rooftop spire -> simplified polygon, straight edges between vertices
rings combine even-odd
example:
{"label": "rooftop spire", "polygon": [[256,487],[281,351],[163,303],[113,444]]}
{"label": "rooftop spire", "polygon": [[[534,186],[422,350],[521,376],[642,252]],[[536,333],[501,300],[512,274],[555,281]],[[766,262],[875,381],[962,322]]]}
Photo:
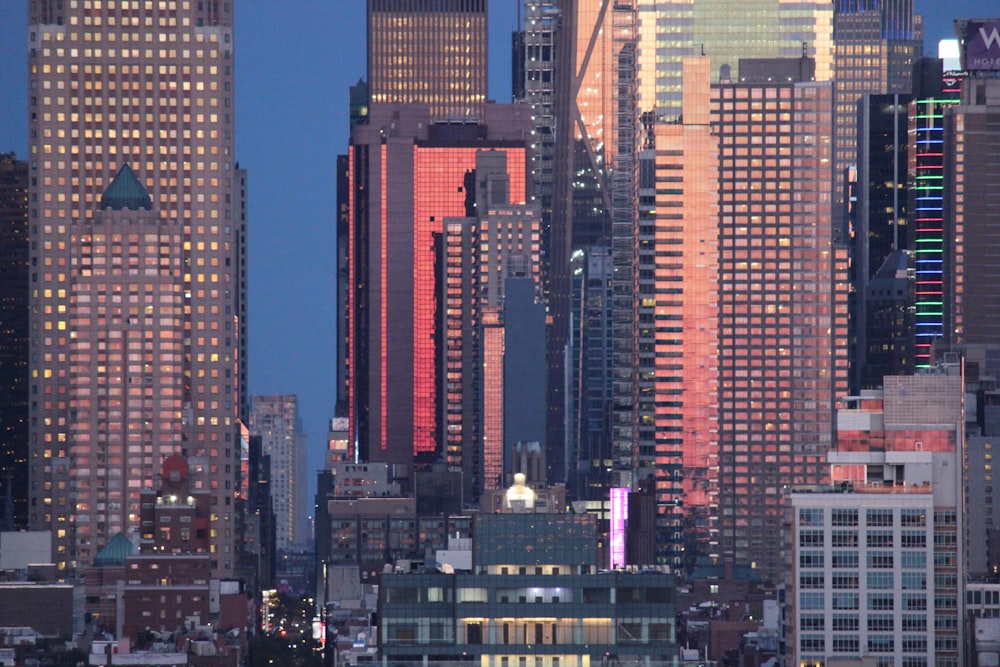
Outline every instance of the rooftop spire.
{"label": "rooftop spire", "polygon": [[152,198],[129,165],[125,163],[121,167],[109,186],[101,196],[100,209],[125,210],[152,209]]}

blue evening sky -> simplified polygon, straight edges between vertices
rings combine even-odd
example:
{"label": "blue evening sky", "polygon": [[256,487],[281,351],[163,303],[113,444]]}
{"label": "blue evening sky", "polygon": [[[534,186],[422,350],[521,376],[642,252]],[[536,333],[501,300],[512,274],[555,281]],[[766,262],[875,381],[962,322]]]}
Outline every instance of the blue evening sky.
{"label": "blue evening sky", "polygon": [[[335,233],[335,155],[346,152],[348,137],[348,87],[365,76],[365,0],[236,0],[236,128],[237,159],[249,171],[250,285],[250,389],[252,393],[297,393],[309,442],[310,490],[315,488],[315,471],[321,467],[327,422],[335,401]],[[27,0],[0,0],[0,152],[15,151],[21,158],[27,155],[27,87],[26,44]],[[501,103],[510,99],[510,34],[516,24],[516,0],[490,0],[490,96]],[[983,0],[917,0],[917,9],[925,15],[925,51],[935,53],[938,39],[953,37],[952,17],[983,17]]]}

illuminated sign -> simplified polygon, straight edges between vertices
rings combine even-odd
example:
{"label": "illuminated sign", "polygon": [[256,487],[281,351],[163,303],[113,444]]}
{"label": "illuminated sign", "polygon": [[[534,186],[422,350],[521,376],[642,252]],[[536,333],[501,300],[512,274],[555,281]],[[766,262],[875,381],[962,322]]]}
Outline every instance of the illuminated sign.
{"label": "illuminated sign", "polygon": [[965,69],[972,71],[993,71],[1000,70],[1000,19],[992,20],[969,20],[966,25],[965,54]]}
{"label": "illuminated sign", "polygon": [[615,487],[610,489],[610,568],[614,569],[625,565],[626,527],[628,508],[628,488]]}

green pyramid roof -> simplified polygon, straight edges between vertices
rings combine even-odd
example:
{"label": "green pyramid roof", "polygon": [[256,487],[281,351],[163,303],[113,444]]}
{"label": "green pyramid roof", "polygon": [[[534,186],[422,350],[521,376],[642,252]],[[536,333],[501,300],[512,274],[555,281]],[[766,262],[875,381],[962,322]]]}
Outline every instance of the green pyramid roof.
{"label": "green pyramid roof", "polygon": [[122,165],[111,183],[102,195],[100,205],[100,209],[125,210],[153,209],[151,197],[130,166],[126,163]]}
{"label": "green pyramid roof", "polygon": [[119,532],[94,556],[94,565],[100,567],[124,564],[126,558],[132,554],[133,547],[131,542],[123,533]]}

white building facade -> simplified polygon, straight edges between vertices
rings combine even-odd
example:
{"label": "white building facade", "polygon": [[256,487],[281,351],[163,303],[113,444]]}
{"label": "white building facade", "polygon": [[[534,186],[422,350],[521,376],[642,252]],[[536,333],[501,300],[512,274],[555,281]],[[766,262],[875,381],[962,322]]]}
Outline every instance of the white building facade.
{"label": "white building facade", "polygon": [[843,452],[830,454],[842,464],[854,463],[868,469],[868,478],[884,479],[891,471],[898,485],[841,483],[832,487],[792,492],[790,498],[793,515],[793,595],[788,597],[793,630],[791,646],[795,665],[825,666],[839,659],[874,658],[880,667],[917,667],[962,664],[963,600],[958,584],[965,578],[960,534],[961,464],[956,452]]}

